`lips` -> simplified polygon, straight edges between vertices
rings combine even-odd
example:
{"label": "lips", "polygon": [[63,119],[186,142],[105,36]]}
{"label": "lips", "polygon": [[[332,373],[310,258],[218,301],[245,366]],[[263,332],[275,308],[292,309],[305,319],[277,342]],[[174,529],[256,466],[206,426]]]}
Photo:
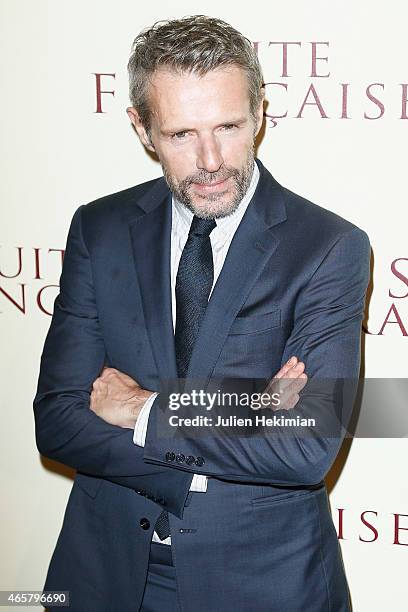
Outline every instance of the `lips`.
{"label": "lips", "polygon": [[230,177],[226,177],[228,178],[222,180],[215,183],[201,184],[203,183],[193,183],[193,184],[199,191],[206,192],[220,191],[224,188],[227,182]]}

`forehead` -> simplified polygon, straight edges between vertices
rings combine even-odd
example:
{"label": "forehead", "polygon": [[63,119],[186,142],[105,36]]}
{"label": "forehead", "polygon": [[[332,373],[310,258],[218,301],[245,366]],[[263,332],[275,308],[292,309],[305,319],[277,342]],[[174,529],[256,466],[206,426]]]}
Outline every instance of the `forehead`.
{"label": "forehead", "polygon": [[160,123],[196,122],[227,121],[229,115],[249,115],[250,110],[249,99],[248,79],[244,70],[237,66],[225,66],[210,71],[203,75],[192,72],[178,72],[162,68],[156,71],[151,78],[149,90],[149,102],[151,114]]}

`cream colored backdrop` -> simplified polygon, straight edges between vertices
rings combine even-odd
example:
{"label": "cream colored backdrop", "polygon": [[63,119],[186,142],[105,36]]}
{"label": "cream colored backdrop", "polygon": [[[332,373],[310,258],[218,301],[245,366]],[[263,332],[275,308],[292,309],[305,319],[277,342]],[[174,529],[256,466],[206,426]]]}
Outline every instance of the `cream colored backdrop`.
{"label": "cream colored backdrop", "polygon": [[[41,589],[59,530],[71,484],[72,473],[40,458],[35,445],[32,409],[40,358],[61,271],[61,254],[72,214],[80,204],[160,175],[160,167],[147,157],[131,129],[125,110],[128,103],[126,65],[132,39],[140,30],[159,19],[203,12],[225,19],[257,43],[267,85],[268,115],[288,115],[275,123],[268,117],[259,156],[281,184],[358,224],[370,235],[374,256],[373,284],[365,340],[365,376],[370,377],[407,377],[408,267],[406,197],[407,159],[407,73],[408,40],[406,36],[407,6],[403,0],[346,2],[338,0],[287,0],[281,3],[257,2],[246,3],[190,0],[144,3],[128,0],[1,0],[1,165],[0,270],[2,491],[1,514],[1,589]],[[408,528],[407,443],[405,439],[356,439],[346,446],[330,477],[332,513],[339,534],[355,612],[402,612],[407,609]],[[101,89],[112,93],[101,94],[102,112],[97,112],[96,74],[102,73]],[[283,42],[298,43],[287,45],[287,76],[283,63]]]}

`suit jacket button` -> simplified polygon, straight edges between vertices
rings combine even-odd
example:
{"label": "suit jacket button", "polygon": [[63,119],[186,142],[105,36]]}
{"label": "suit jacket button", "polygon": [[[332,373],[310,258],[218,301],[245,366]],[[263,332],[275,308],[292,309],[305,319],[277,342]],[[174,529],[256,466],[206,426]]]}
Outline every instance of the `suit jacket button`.
{"label": "suit jacket button", "polygon": [[167,451],[165,457],[166,461],[174,461],[175,457],[175,453],[170,451]]}
{"label": "suit jacket button", "polygon": [[142,529],[147,530],[150,528],[150,523],[148,519],[147,518],[143,518],[141,519],[140,520],[140,525]]}
{"label": "suit jacket button", "polygon": [[200,456],[196,458],[195,464],[198,466],[202,466],[205,462],[204,458]]}
{"label": "suit jacket button", "polygon": [[188,465],[190,465],[194,463],[195,463],[195,457],[191,455],[187,457],[186,460],[185,460]]}
{"label": "suit jacket button", "polygon": [[185,460],[185,455],[181,453],[176,456],[176,461],[180,463],[184,462]]}

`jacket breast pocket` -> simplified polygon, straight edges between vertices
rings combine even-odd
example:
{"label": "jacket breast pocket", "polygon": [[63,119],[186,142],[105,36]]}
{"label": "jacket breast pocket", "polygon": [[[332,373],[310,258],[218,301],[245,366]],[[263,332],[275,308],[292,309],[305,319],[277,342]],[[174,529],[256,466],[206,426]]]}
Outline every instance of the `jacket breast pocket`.
{"label": "jacket breast pocket", "polygon": [[75,477],[74,483],[92,498],[95,498],[100,488],[103,479],[98,477],[92,476],[79,472],[78,471]]}
{"label": "jacket breast pocket", "polygon": [[268,330],[277,327],[281,326],[281,310],[276,307],[273,311],[257,315],[249,316],[237,316],[233,322],[228,335],[236,335],[256,333]]}
{"label": "jacket breast pocket", "polygon": [[260,314],[236,317],[231,326],[221,351],[214,370],[214,375],[226,378],[241,378],[268,379],[279,370],[280,361],[285,339],[285,330],[281,320],[281,308],[273,307],[270,312]]}

